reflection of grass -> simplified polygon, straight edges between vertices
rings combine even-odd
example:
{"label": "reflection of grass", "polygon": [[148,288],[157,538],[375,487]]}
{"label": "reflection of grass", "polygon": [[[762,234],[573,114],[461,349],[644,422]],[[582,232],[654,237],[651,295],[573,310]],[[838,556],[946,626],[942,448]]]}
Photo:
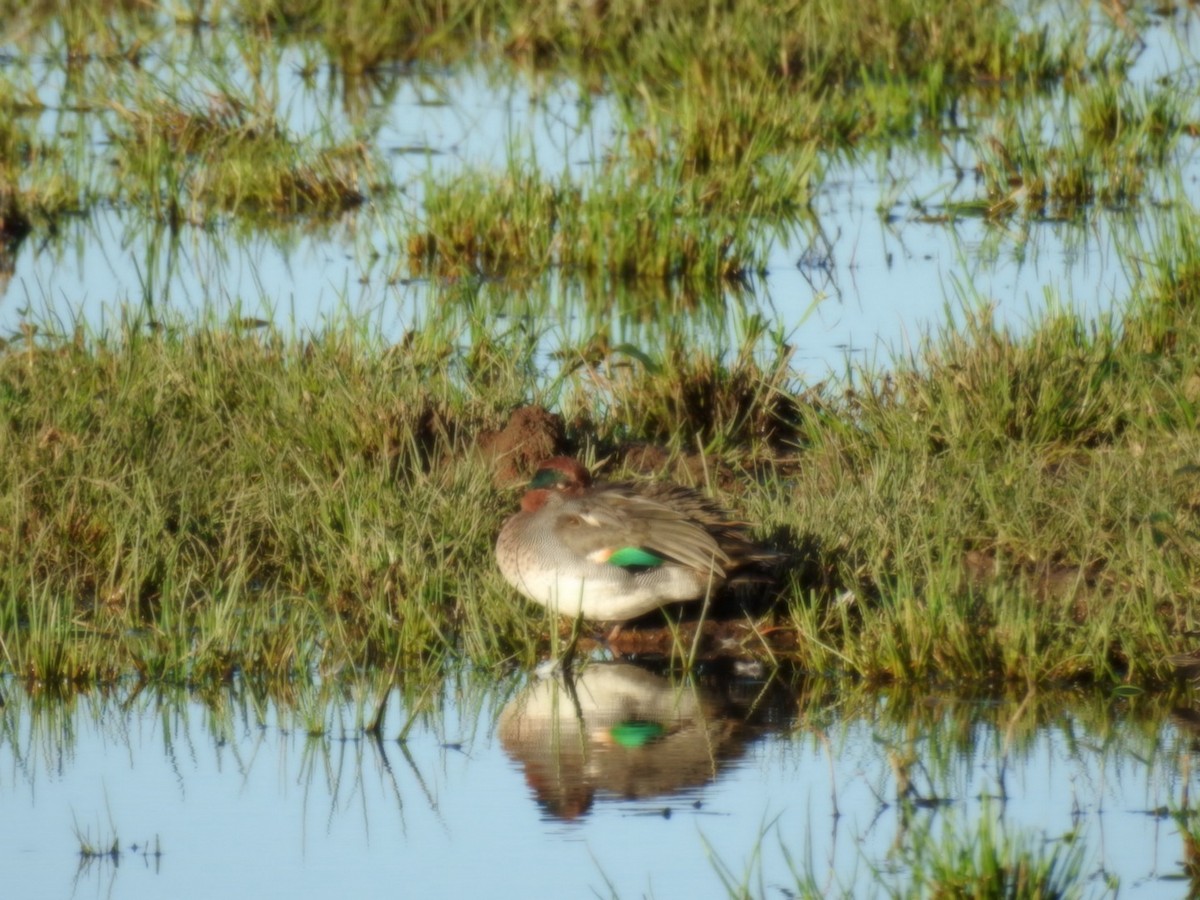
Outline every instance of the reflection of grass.
{"label": "reflection of grass", "polygon": [[80,188],[67,172],[62,150],[52,143],[39,139],[14,116],[0,106],[0,269],[12,270],[14,250],[34,227],[51,228],[58,217],[79,207],[83,203]]}
{"label": "reflection of grass", "polygon": [[[855,897],[940,898],[963,900],[1052,900],[1082,896],[1096,875],[1084,871],[1085,841],[1076,833],[1053,842],[1034,829],[1014,830],[997,821],[986,803],[967,823],[961,813],[943,812],[940,819],[921,817],[913,826],[901,828],[887,860],[871,860],[863,854],[851,871],[837,871],[820,878],[810,845],[799,853],[785,842],[777,820],[763,826],[741,874],[734,870],[720,852],[705,841],[705,848],[720,883],[730,898],[767,897],[764,858],[768,836],[775,831],[780,853],[794,880],[784,893],[801,898]],[[1115,895],[1117,885],[1110,883],[1107,889]],[[933,825],[942,820],[940,832]]]}
{"label": "reflection of grass", "polygon": [[1024,124],[1019,116],[1001,120],[999,134],[991,137],[981,150],[980,170],[989,196],[988,214],[1002,218],[1017,212],[1064,217],[1074,216],[1081,207],[1097,203],[1106,206],[1130,207],[1136,204],[1145,192],[1148,173],[1161,169],[1183,133],[1184,104],[1174,86],[1145,91],[1139,95],[1124,84],[1107,83],[1079,88],[1067,95],[1069,113],[1078,120],[1078,127],[1048,129],[1044,123]]}
{"label": "reflection of grass", "polygon": [[[1103,864],[1101,836],[1088,824],[1093,815],[1109,829],[1130,827],[1137,841],[1159,841],[1159,864],[1173,869],[1175,830],[1144,828],[1137,797],[1180,797],[1179,824],[1188,813],[1188,745],[1163,724],[1177,698],[1147,692],[1128,704],[1103,690],[1055,689],[974,698],[940,688],[884,691],[843,679],[811,678],[769,688],[707,672],[703,685],[733,702],[713,711],[712,725],[729,715],[764,740],[754,746],[757,766],[786,775],[811,761],[813,810],[806,822],[802,794],[784,794],[765,811],[758,844],[743,852],[716,840],[707,848],[713,871],[698,857],[694,877],[714,886],[723,881],[733,895],[770,896],[781,881],[800,896],[931,896],[907,888],[911,870],[930,888],[972,875],[1036,873],[1056,859],[1060,879],[1076,853],[1089,865]],[[130,681],[63,697],[18,686],[9,692],[6,713],[21,771],[34,779],[55,771],[45,763],[80,756],[99,730],[141,770],[147,755],[187,753],[200,767],[210,760],[237,760],[229,769],[238,780],[274,779],[281,764],[310,809],[327,809],[330,823],[361,816],[366,826],[390,808],[444,807],[446,798],[423,782],[431,741],[451,756],[461,750],[477,763],[495,741],[495,718],[530,676],[460,667],[443,680],[409,679],[396,691],[387,676],[349,674],[306,687],[293,681],[242,678],[200,688],[138,685]],[[1085,786],[1048,799],[1078,795],[1085,812],[1070,833],[1020,827],[1030,806],[1021,800],[1025,777],[1045,776],[1047,760],[1068,780]],[[688,794],[644,801],[644,808],[670,808],[701,841],[725,806],[717,796]],[[889,760],[897,755],[914,757],[916,795],[953,800],[935,809],[901,795],[902,780]],[[101,827],[85,835],[102,871],[118,829],[100,812]],[[390,711],[379,740],[354,740],[368,725],[363,712],[382,702]],[[139,851],[120,826],[121,863],[156,851],[155,838]],[[321,739],[306,740],[303,727],[312,709],[329,725]],[[1135,808],[1113,807],[1109,783],[1123,785]],[[596,865],[629,886],[629,873],[602,856]],[[808,841],[824,844],[831,831],[840,854],[813,853]],[[1013,792],[1008,806],[979,797],[1003,792],[1004,777]],[[1088,800],[1093,789],[1106,796],[1103,813]],[[196,773],[186,769],[181,777],[191,797]],[[1070,798],[1052,809],[1066,823]],[[872,786],[867,794],[850,789],[855,781]],[[1155,857],[1150,853],[1141,868],[1150,871]],[[787,807],[778,824],[769,817]],[[824,779],[826,753],[833,767]]]}
{"label": "reflection of grass", "polygon": [[912,872],[899,896],[946,898],[971,898],[975,900],[1034,898],[1064,898],[1081,895],[1091,876],[1083,871],[1083,845],[1075,835],[1060,841],[1049,841],[1037,832],[1020,832],[1013,834],[993,821],[993,814],[984,803],[977,825],[965,833],[953,824],[947,824],[938,839],[920,828],[910,844]]}
{"label": "reflection of grass", "polygon": [[81,865],[102,860],[106,860],[118,866],[121,856],[120,841],[115,829],[110,826],[109,833],[102,832],[93,840],[89,829],[79,824],[77,820],[73,823],[73,831],[79,847],[79,853]]}
{"label": "reflection of grass", "polygon": [[156,866],[162,855],[159,837],[155,836],[153,843],[147,841],[140,845],[135,843],[123,849],[112,815],[111,809],[106,809],[108,821],[107,827],[98,827],[94,839],[90,828],[80,824],[77,818],[73,818],[72,830],[78,845],[79,865],[79,875],[94,865],[108,863],[114,868],[118,867],[124,857],[132,853],[154,861]]}

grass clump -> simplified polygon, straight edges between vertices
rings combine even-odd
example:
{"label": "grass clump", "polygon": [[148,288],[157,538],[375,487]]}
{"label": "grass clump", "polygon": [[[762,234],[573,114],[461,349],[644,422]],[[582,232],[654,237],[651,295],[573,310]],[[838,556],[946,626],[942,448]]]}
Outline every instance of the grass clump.
{"label": "grass clump", "polygon": [[514,167],[507,175],[493,176],[481,173],[426,184],[425,223],[408,238],[409,265],[415,274],[430,270],[445,275],[477,273],[501,275],[515,271],[542,272],[556,262],[557,233],[561,211],[568,202],[563,192],[575,192],[546,181],[530,167]]}
{"label": "grass clump", "polygon": [[[819,413],[819,399],[813,395],[797,396],[797,385],[789,365],[791,348],[775,342],[768,351],[761,346],[763,334],[750,330],[735,357],[725,360],[673,341],[638,375],[624,375],[606,358],[607,377],[603,383],[610,408],[608,422],[619,434],[686,452],[701,445],[714,455],[751,459],[774,459],[793,450],[802,440],[807,420]],[[592,378],[603,378],[598,371]]]}
{"label": "grass clump", "polygon": [[[1180,300],[1177,269],[1165,263],[1158,276],[1146,282],[1125,321],[1085,329],[1070,316],[1051,315],[1025,338],[1012,337],[983,316],[957,334],[943,334],[889,376],[868,381],[850,398],[829,398],[830,414],[792,477],[799,522],[815,532],[823,597],[843,590],[838,603],[794,604],[797,627],[811,639],[802,650],[816,667],[848,665],[866,675],[908,680],[954,671],[975,679],[1162,678],[1165,656],[1193,626],[1186,599],[1200,589],[1197,505],[1197,367],[1181,343],[1200,337],[1196,306]],[[1191,259],[1196,245],[1185,227],[1183,256]]]}
{"label": "grass clump", "polygon": [[462,561],[484,559],[492,539],[485,518],[463,519],[460,497],[479,492],[480,471],[468,465],[447,469],[441,459],[461,450],[453,431],[486,414],[484,407],[457,407],[428,371],[392,355],[372,353],[351,337],[290,344],[275,336],[219,330],[180,334],[171,329],[147,336],[132,326],[113,338],[16,347],[0,357],[0,405],[5,423],[1,545],[14,564],[5,572],[0,619],[9,665],[19,674],[42,680],[110,678],[131,668],[155,678],[201,680],[243,669],[287,674],[341,666],[440,660],[457,645],[457,624],[476,589],[460,583]]}
{"label": "grass clump", "polygon": [[[1118,366],[1137,362],[1124,357],[1111,324],[1103,321],[1089,328],[1074,315],[1051,312],[1028,338],[1019,339],[993,321],[991,309],[968,311],[960,328],[946,329],[927,349],[922,360],[904,368],[888,391],[911,406],[912,414],[934,424],[929,437],[934,450],[970,453],[980,441],[1000,446],[1010,442],[1040,444],[1053,442],[1089,447],[1113,442],[1139,413],[1135,395],[1142,379],[1118,377]],[[992,413],[983,422],[976,419],[981,408]],[[888,403],[888,393],[882,393],[877,400]]]}
{"label": "grass clump", "polygon": [[1079,127],[1057,128],[1049,122],[1063,113],[1058,109],[1030,122],[1020,115],[1003,119],[998,134],[986,139],[981,147],[979,168],[989,196],[989,215],[1003,219],[1018,213],[1031,216],[1063,218],[1075,216],[1081,208],[1097,204],[1114,209],[1136,205],[1154,184],[1153,173],[1162,170],[1170,160],[1186,131],[1184,124],[1185,105],[1175,87],[1133,88],[1123,82],[1104,80],[1074,89],[1068,96],[1068,113]]}
{"label": "grass clump", "polygon": [[119,150],[121,192],[170,220],[203,224],[217,211],[253,219],[266,216],[333,218],[364,202],[363,185],[372,168],[364,147],[355,143],[313,149],[289,136],[276,120],[271,109],[259,104],[252,106],[230,95],[210,99],[205,105],[159,99],[133,107],[117,106],[116,110],[123,126],[112,133]]}
{"label": "grass clump", "polygon": [[1040,836],[1024,832],[1015,836],[998,831],[985,804],[976,829],[963,835],[952,825],[946,827],[942,838],[936,841],[928,835],[913,839],[910,849],[913,857],[910,883],[894,895],[901,897],[964,898],[971,900],[1044,900],[1083,896],[1083,845],[1071,840],[1048,843]]}
{"label": "grass clump", "polygon": [[[655,158],[643,162],[635,159],[607,164],[591,184],[578,184],[568,178],[548,179],[528,165],[513,162],[503,174],[478,173],[426,181],[423,219],[407,241],[411,268],[416,272],[431,271],[444,275],[529,276],[557,266],[572,275],[599,276],[611,281],[678,280],[707,284],[741,279],[764,268],[768,241],[754,235],[763,223],[752,220],[765,201],[754,194],[764,186],[745,171],[737,188],[728,181],[713,190],[738,192],[738,202],[728,197],[719,203],[705,193],[712,183],[689,176],[685,162]],[[802,180],[794,171],[788,181],[772,184],[774,202],[791,210],[782,221],[791,223],[808,200]]]}

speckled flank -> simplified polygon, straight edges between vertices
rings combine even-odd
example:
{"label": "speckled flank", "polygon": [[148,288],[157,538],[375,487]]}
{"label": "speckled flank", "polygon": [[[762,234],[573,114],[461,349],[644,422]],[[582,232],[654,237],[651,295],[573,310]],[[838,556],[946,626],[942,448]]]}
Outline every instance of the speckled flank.
{"label": "speckled flank", "polygon": [[561,614],[600,620],[622,620],[638,616],[668,602],[692,600],[704,596],[708,578],[693,570],[673,565],[644,572],[632,573],[622,568],[569,554],[561,544],[557,544],[538,520],[538,515],[522,512],[510,519],[501,531],[496,550],[498,563],[505,579],[526,597]]}
{"label": "speckled flank", "polygon": [[[646,492],[622,485],[592,487],[584,469],[584,478],[548,478],[540,472],[535,488],[523,497],[522,510],[505,522],[496,544],[496,557],[504,578],[526,597],[561,614],[616,622],[635,617],[668,603],[699,600],[722,586],[728,569],[735,568],[753,547],[717,505],[690,490],[671,485]],[[622,566],[606,562],[617,549],[639,547],[663,561],[660,565]],[[564,461],[552,475],[570,471]]]}

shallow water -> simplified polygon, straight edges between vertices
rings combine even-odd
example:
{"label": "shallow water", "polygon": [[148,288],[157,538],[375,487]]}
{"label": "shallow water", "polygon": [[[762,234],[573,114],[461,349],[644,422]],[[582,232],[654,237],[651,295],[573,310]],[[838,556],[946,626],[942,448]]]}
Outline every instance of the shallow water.
{"label": "shallow water", "polygon": [[[1122,896],[1188,896],[1182,839],[1167,811],[1184,805],[1196,748],[1194,736],[1154,697],[1125,700],[1081,694],[979,701],[950,696],[846,693],[826,684],[791,685],[709,675],[688,686],[628,663],[592,663],[574,680],[465,675],[415,712],[394,691],[325,685],[272,701],[238,683],[207,695],[139,691],[131,685],[62,700],[28,695],[9,681],[0,731],[0,866],[12,897],[173,897],[325,895],[522,896],[726,896],[717,867],[759,896],[790,897],[802,878],[810,889],[872,895],[885,882],[901,888],[911,880],[915,855],[930,839],[972,834],[986,815],[1005,836],[1028,839],[1036,851],[1080,850],[1085,896],[1100,896],[1118,882]],[[121,856],[80,859],[77,833],[106,848],[118,838]],[[385,696],[379,741],[360,731]]]}
{"label": "shallow water", "polygon": [[[504,171],[509,159],[528,161],[553,178],[565,173],[584,184],[612,150],[622,128],[609,100],[564,79],[503,74],[485,67],[395,69],[368,83],[346,84],[332,67],[307,65],[316,51],[302,44],[279,51],[269,83],[282,121],[297,135],[356,136],[381,151],[397,194],[377,197],[333,224],[285,223],[258,233],[226,222],[207,229],[186,228],[176,238],[137,209],[97,207],[80,218],[60,220],[57,235],[35,234],[18,248],[0,293],[0,337],[18,332],[26,319],[68,330],[81,320],[96,328],[116,326],[125,308],[146,309],[152,318],[171,308],[195,318],[242,316],[272,321],[286,331],[316,331],[350,318],[390,342],[439,316],[461,315],[462,284],[410,277],[405,236],[421,222],[423,181],[470,169]],[[1140,274],[1165,208],[1180,200],[1200,201],[1191,144],[1185,141],[1171,177],[1152,176],[1146,201],[1135,211],[1091,209],[1072,222],[1017,218],[998,223],[943,212],[956,202],[977,200],[985,193],[972,172],[978,154],[968,138],[943,151],[897,148],[824,161],[808,219],[773,237],[765,276],[752,278],[749,292],[712,287],[695,314],[656,313],[647,323],[644,310],[673,308],[673,289],[652,285],[631,304],[587,302],[575,281],[559,271],[514,287],[481,281],[498,319],[528,310],[547,333],[542,361],[548,365],[559,342],[577,343],[597,332],[653,349],[666,326],[686,329],[696,342],[736,350],[736,334],[714,333],[714,321],[736,330],[737,320],[757,313],[787,336],[799,376],[813,381],[844,370],[847,361],[885,363],[918,345],[921,335],[981,304],[995,306],[999,320],[1019,330],[1054,306],[1078,310],[1087,318],[1122,307]],[[0,71],[34,91],[47,108],[36,117],[42,134],[78,133],[101,171],[111,167],[112,147],[94,117],[74,110],[56,53],[0,46]],[[237,57],[221,52],[223,31],[199,35],[164,23],[144,62],[174,96],[188,96],[212,84],[251,84]],[[1168,77],[1190,92],[1198,43],[1191,28],[1163,24],[1149,30],[1130,74],[1132,84],[1149,85]],[[1053,124],[1060,97],[1030,100],[1042,120]],[[976,111],[980,141],[988,134],[987,113]]]}
{"label": "shallow water", "polygon": [[[985,818],[1047,852],[1081,846],[1087,895],[1102,895],[1116,878],[1124,896],[1189,896],[1184,843],[1169,810],[1185,806],[1197,740],[1163,700],[1071,694],[983,701],[945,696],[858,695],[831,687],[708,677],[689,687],[637,667],[593,665],[573,684],[527,675],[454,679],[432,697],[326,685],[268,698],[239,682],[219,691],[159,693],[127,685],[61,700],[0,683],[0,871],[11,896],[200,897],[334,894],[726,896],[720,873],[764,896],[787,897],[798,886],[870,896],[879,877],[901,889],[912,877],[919,848],[948,834],[971,835]],[[476,69],[400,72],[360,93],[343,89],[325,66],[306,81],[302,49],[283,51],[276,72],[282,116],[296,132],[359,132],[383,153],[400,196],[377,199],[328,226],[296,222],[249,234],[228,223],[173,235],[137,209],[100,207],[23,242],[0,276],[0,338],[30,319],[69,332],[77,322],[111,328],[129,307],[219,320],[235,312],[303,333],[348,318],[389,341],[447,311],[458,285],[411,278],[405,262],[404,228],[418,218],[422,178],[529,156],[545,171],[584,174],[602,161],[619,127],[607,103],[570,83],[507,79]],[[916,346],[922,333],[977,303],[995,303],[999,319],[1018,329],[1058,304],[1094,316],[1125,303],[1160,227],[1158,204],[1200,199],[1193,159],[1139,211],[1090,210],[1076,222],[938,218],[939,211],[982,192],[938,155],[900,149],[827,162],[810,221],[774,241],[765,274],[742,293],[714,290],[684,326],[719,347],[734,347],[740,319],[757,312],[788,335],[800,376],[812,379]],[[589,303],[581,287],[559,271],[531,285],[480,284],[497,320],[527,311],[557,342],[609,329],[617,341],[652,345],[668,316],[630,317]],[[28,70],[44,104],[37,126],[48,136],[76,127],[101,160],[112,153],[102,128],[67,109],[65,69],[0,46],[0,71]],[[1154,29],[1133,73],[1136,79],[1173,78],[1194,94],[1196,36]],[[382,696],[386,713],[379,741],[361,731]],[[120,856],[79,857],[81,837],[101,848],[120,841]],[[169,67],[173,51],[163,47],[147,64]],[[970,151],[952,154],[970,169]]]}

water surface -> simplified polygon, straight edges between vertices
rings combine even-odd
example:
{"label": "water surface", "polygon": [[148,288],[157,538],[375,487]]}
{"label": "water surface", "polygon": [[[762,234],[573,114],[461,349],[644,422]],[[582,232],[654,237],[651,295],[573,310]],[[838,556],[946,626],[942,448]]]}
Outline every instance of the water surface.
{"label": "water surface", "polygon": [[[971,700],[948,695],[862,694],[823,683],[781,683],[709,674],[688,685],[629,663],[592,663],[570,682],[560,677],[463,675],[417,710],[377,686],[317,686],[270,699],[239,683],[204,694],[141,690],[129,685],[63,699],[28,694],[9,681],[0,732],[0,864],[13,897],[172,897],[407,894],[449,896],[603,895],[677,897],[725,897],[718,866],[762,896],[791,897],[799,882],[865,895],[878,888],[872,870],[897,888],[907,884],[918,847],[951,834],[970,835],[985,815],[1004,835],[1029,838],[1039,850],[1076,847],[1083,856],[1086,896],[1102,896],[1119,883],[1121,896],[1188,896],[1183,843],[1171,811],[1184,805],[1196,751],[1195,737],[1164,700],[1077,694]],[[99,846],[120,840],[121,857],[79,858],[80,833]],[[382,698],[384,714],[378,739],[362,732]]]}
{"label": "water surface", "polygon": [[[130,307],[156,317],[171,309],[198,319],[248,315],[303,334],[351,319],[389,342],[442,316],[464,316],[462,298],[473,296],[459,281],[414,277],[407,262],[407,236],[421,228],[425,180],[530,165],[550,179],[569,178],[584,188],[620,147],[626,129],[611,100],[562,77],[509,72],[482,65],[394,67],[364,81],[349,82],[333,65],[312,65],[322,52],[302,42],[278,50],[267,82],[281,121],[296,135],[327,141],[360,139],[382,157],[393,192],[372,195],[366,205],[331,223],[282,221],[253,230],[226,220],[175,234],[137,208],[98,206],[24,242],[8,263],[7,286],[0,295],[0,337],[19,331],[22,321],[111,328]],[[601,303],[569,273],[556,272],[511,286],[480,278],[475,289],[491,296],[494,322],[529,310],[547,336],[543,360],[549,367],[554,348],[603,333],[653,349],[665,329],[680,328],[721,352],[736,348],[736,333],[714,333],[711,323],[758,313],[795,346],[797,375],[812,381],[843,371],[848,362],[887,361],[917,345],[922,334],[978,305],[994,306],[1001,321],[1021,331],[1051,308],[1071,308],[1089,319],[1124,305],[1174,204],[1198,201],[1193,142],[1186,139],[1164,173],[1151,173],[1145,201],[1136,209],[1089,208],[1069,221],[1020,216],[998,221],[956,212],[954,204],[977,202],[986,194],[976,173],[978,150],[1005,111],[974,108],[968,136],[947,135],[935,147],[901,146],[821,159],[809,212],[787,228],[770,230],[766,270],[740,289],[711,285],[695,313],[677,300],[678,286],[627,285],[623,292],[646,295],[632,303]],[[35,119],[44,136],[73,135],[95,172],[111,170],[114,149],[99,121],[105,110],[78,111],[63,61],[49,39],[47,47],[5,46],[0,72],[33,91],[46,108]],[[254,83],[239,57],[226,48],[228,24],[197,34],[164,21],[143,62],[167,94],[180,99],[229,84],[251,95]],[[1169,80],[1185,97],[1195,97],[1196,32],[1183,17],[1148,28],[1129,74],[1132,89],[1148,89]],[[1059,90],[1029,99],[1026,116],[1053,137],[1064,102]],[[1059,22],[1050,6],[1038,8]]]}

